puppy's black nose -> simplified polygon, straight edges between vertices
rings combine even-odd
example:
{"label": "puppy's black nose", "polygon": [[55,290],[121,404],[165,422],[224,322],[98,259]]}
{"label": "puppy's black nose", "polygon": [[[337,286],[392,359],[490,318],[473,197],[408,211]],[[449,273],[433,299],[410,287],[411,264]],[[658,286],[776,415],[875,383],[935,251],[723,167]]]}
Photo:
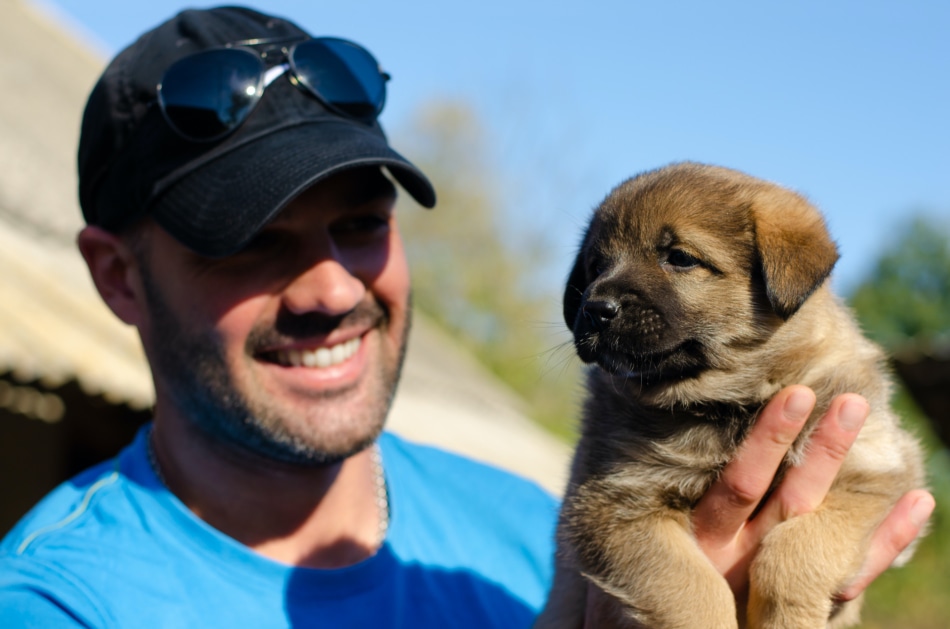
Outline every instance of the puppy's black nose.
{"label": "puppy's black nose", "polygon": [[598,301],[588,301],[583,305],[582,310],[585,317],[595,329],[601,329],[607,325],[619,313],[620,307],[617,302],[610,300],[602,300]]}

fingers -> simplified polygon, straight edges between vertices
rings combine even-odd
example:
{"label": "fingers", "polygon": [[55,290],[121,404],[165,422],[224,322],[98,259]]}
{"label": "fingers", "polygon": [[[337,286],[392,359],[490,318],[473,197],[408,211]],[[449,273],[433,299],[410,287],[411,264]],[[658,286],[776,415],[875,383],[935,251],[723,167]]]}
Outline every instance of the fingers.
{"label": "fingers", "polygon": [[[815,396],[807,387],[793,386],[782,390],[763,410],[739,450],[735,459],[727,465],[718,481],[710,488],[694,509],[693,524],[699,544],[717,567],[722,566],[726,575],[737,571],[745,574],[758,543],[776,524],[815,509],[823,502],[848,452],[869,414],[869,405],[860,395],[844,394],[835,398],[811,435],[802,461],[787,470],[780,484],[752,521],[748,520],[772,484],[775,472],[814,408]],[[917,490],[908,493],[899,501],[875,532],[860,576],[845,588],[838,597],[842,600],[850,600],[856,597],[878,576],[891,565],[898,556],[921,532],[934,507],[934,499],[927,491]],[[741,586],[742,574],[732,579]]]}
{"label": "fingers", "polygon": [[860,575],[840,593],[839,598],[845,601],[854,599],[878,576],[888,568],[898,556],[922,531],[935,506],[934,497],[924,490],[916,490],[907,493],[901,498],[872,536],[870,548]]}
{"label": "fingers", "polygon": [[834,480],[849,449],[853,443],[869,413],[869,405],[862,397],[854,394],[844,394],[835,398],[826,413],[820,420],[809,440],[803,462],[787,469],[781,484],[760,513],[756,517],[756,526],[766,531],[776,524],[798,515],[812,511],[822,503]]}
{"label": "fingers", "polygon": [[788,449],[803,427],[815,404],[815,394],[804,386],[790,386],[778,393],[764,408],[740,448],[735,459],[726,466],[722,474],[699,502],[693,512],[694,529],[698,537],[713,545],[729,543],[743,527],[769,488],[776,472]]}

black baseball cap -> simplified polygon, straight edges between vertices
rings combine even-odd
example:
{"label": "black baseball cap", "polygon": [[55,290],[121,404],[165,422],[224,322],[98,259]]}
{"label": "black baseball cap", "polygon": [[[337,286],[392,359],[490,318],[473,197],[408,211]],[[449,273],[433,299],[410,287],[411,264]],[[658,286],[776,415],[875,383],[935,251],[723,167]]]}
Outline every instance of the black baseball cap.
{"label": "black baseball cap", "polygon": [[221,7],[204,10],[186,10],[147,33],[117,55],[103,73],[88,99],[82,123],[78,157],[80,203],[86,223],[116,232],[148,215],[185,246],[203,255],[217,257],[235,253],[302,191],[336,172],[363,166],[383,166],[422,207],[435,206],[435,190],[423,173],[390,147],[377,120],[363,121],[339,115],[293,85],[285,75],[268,87],[254,110],[241,126],[217,142],[196,142],[182,138],[168,126],[157,103],[157,87],[166,69],[177,60],[197,52],[244,40],[271,38],[307,38],[308,34],[292,22],[242,7]]}

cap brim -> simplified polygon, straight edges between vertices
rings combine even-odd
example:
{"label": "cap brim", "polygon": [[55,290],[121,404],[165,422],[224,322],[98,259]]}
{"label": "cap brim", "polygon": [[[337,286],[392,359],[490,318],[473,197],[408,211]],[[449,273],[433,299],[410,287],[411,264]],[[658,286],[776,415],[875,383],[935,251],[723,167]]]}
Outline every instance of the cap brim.
{"label": "cap brim", "polygon": [[236,252],[249,242],[257,232],[299,194],[317,182],[340,171],[362,166],[383,166],[418,203],[427,208],[435,206],[435,190],[423,173],[387,145],[386,140],[354,122],[324,119],[284,128],[238,147],[185,176],[170,187],[148,211],[157,222],[183,244],[198,253],[209,257],[222,257]]}

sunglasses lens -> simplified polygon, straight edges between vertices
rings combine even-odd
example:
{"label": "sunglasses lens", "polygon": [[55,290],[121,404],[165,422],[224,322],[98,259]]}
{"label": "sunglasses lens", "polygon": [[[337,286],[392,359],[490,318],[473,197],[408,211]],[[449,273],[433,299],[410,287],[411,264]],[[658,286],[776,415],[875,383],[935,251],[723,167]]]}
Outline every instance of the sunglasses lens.
{"label": "sunglasses lens", "polygon": [[221,49],[195,54],[172,65],[166,72],[161,84],[159,96],[162,107],[168,121],[184,136],[197,140],[213,140],[225,135],[242,123],[260,97],[261,62],[255,54],[248,51],[235,49]]}
{"label": "sunglasses lens", "polygon": [[366,50],[348,41],[329,38],[307,40],[294,48],[291,61],[295,75],[299,81],[334,108],[349,116],[364,120],[373,120],[381,111],[385,101],[385,79],[375,58]]}

